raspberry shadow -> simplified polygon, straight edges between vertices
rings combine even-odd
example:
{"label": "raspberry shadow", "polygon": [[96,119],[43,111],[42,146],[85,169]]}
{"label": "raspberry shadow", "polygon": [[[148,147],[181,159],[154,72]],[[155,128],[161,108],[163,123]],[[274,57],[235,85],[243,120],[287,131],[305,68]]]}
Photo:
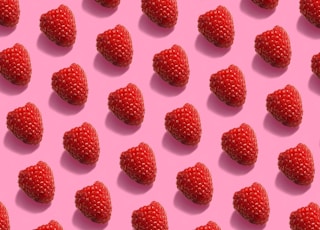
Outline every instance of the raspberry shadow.
{"label": "raspberry shadow", "polygon": [[197,148],[197,146],[192,146],[183,144],[174,138],[170,133],[166,132],[163,137],[162,142],[162,146],[169,151],[178,155],[183,155],[190,154],[196,150]]}
{"label": "raspberry shadow", "polygon": [[82,174],[86,174],[93,170],[96,166],[96,164],[90,165],[83,164],[81,163],[77,160],[72,157],[67,151],[63,151],[63,152],[60,159],[60,165],[64,168],[73,173],[77,175]]}
{"label": "raspberry shadow", "polygon": [[28,212],[35,213],[39,213],[43,212],[48,209],[51,205],[51,203],[47,204],[37,202],[33,200],[29,197],[20,189],[17,193],[15,198],[15,202],[17,206],[21,207],[23,209]]}
{"label": "raspberry shadow", "polygon": [[100,53],[97,53],[94,59],[94,66],[96,70],[105,75],[107,75],[111,77],[121,76],[130,69],[128,68],[130,67],[122,67],[116,66],[111,63],[104,58]]}
{"label": "raspberry shadow", "polygon": [[67,115],[74,115],[80,112],[84,107],[84,105],[82,106],[69,104],[69,103],[65,101],[61,98],[54,92],[52,92],[49,98],[49,106],[56,111],[62,114]]}
{"label": "raspberry shadow", "polygon": [[7,80],[0,74],[0,91],[7,95],[17,95],[23,93],[28,87],[29,86],[24,86],[12,84],[11,82]]}
{"label": "raspberry shadow", "polygon": [[230,106],[219,100],[215,94],[211,93],[208,97],[207,102],[207,107],[212,111],[215,113],[224,117],[227,117],[234,116],[242,110],[242,106],[240,107],[234,107]]}
{"label": "raspberry shadow", "polygon": [[266,9],[262,8],[255,4],[250,0],[241,0],[240,5],[240,10],[246,14],[257,19],[264,19],[271,16],[276,10],[277,9]]}
{"label": "raspberry shadow", "polygon": [[237,176],[244,175],[250,172],[254,167],[254,165],[242,165],[237,162],[229,157],[226,152],[222,152],[220,155],[219,159],[219,163],[218,161],[220,168],[221,168],[229,173],[233,173],[232,174]]}
{"label": "raspberry shadow", "polygon": [[5,37],[11,34],[12,33],[16,30],[16,26],[12,27],[1,26],[0,24],[0,37]]}
{"label": "raspberry shadow", "polygon": [[100,18],[109,17],[115,13],[117,11],[118,7],[112,8],[103,7],[101,4],[93,0],[83,0],[82,3],[82,8],[87,12],[96,17]]}
{"label": "raspberry shadow", "polygon": [[188,199],[179,191],[177,191],[174,197],[174,206],[180,210],[186,213],[194,215],[203,213],[210,205],[205,205],[197,204]]}
{"label": "raspberry shadow", "polygon": [[308,86],[311,91],[320,96],[320,78],[319,78],[314,74],[312,74],[309,79]]}
{"label": "raspberry shadow", "polygon": [[141,126],[142,125],[136,126],[138,125],[130,125],[126,124],[122,121],[117,118],[113,113],[109,111],[106,117],[105,124],[107,128],[116,133],[123,135],[129,135],[133,134],[139,130]]}
{"label": "raspberry shadow", "polygon": [[263,60],[261,56],[257,54],[255,54],[253,59],[252,62],[252,67],[254,71],[266,77],[279,77],[284,74],[287,70],[289,68],[282,68],[274,67],[270,64]]}
{"label": "raspberry shadow", "polygon": [[172,97],[176,96],[180,94],[184,91],[186,87],[177,87],[173,86],[161,79],[161,78],[158,74],[154,73],[151,78],[150,85],[152,89],[161,94],[168,97]]}
{"label": "raspberry shadow", "polygon": [[319,28],[312,24],[302,15],[301,14],[298,20],[296,26],[298,31],[303,35],[313,39],[319,39],[320,37],[320,28]]}
{"label": "raspberry shadow", "polygon": [[104,224],[98,223],[96,223],[92,221],[88,218],[86,217],[77,209],[74,213],[72,218],[72,222],[73,224],[76,228],[77,229],[85,230],[92,229],[98,230],[107,229],[108,223]]}
{"label": "raspberry shadow", "polygon": [[311,187],[311,185],[300,185],[296,184],[292,181],[287,178],[282,172],[278,172],[275,182],[276,187],[282,191],[290,195],[297,196],[301,195],[307,192]]}
{"label": "raspberry shadow", "polygon": [[209,42],[202,34],[198,34],[198,35],[195,41],[195,48],[200,52],[205,55],[209,57],[216,57],[216,58],[225,56],[231,49],[231,47],[229,48],[221,48],[216,46],[212,43]]}
{"label": "raspberry shadow", "polygon": [[139,20],[139,24],[138,25],[140,30],[145,33],[153,37],[157,37],[156,38],[168,36],[172,31],[173,33],[174,28],[165,28],[160,26],[153,22],[144,14],[142,14]]}
{"label": "raspberry shadow", "polygon": [[40,50],[49,55],[55,57],[61,57],[67,55],[72,49],[72,47],[63,47],[56,44],[52,41],[47,38],[43,33],[40,33],[38,38],[37,41],[37,46]]}
{"label": "raspberry shadow", "polygon": [[256,230],[260,230],[265,229],[265,228],[267,224],[261,225],[253,224],[248,221],[241,216],[237,211],[233,211],[233,212],[230,219],[231,227],[232,225],[233,229],[241,230],[245,229]]}
{"label": "raspberry shadow", "polygon": [[269,113],[267,113],[264,119],[263,124],[264,128],[275,135],[280,136],[289,136],[293,135],[297,130],[298,132],[299,127],[289,127],[284,125],[278,121]]}
{"label": "raspberry shadow", "polygon": [[117,186],[129,193],[138,195],[139,194],[143,194],[147,192],[152,188],[152,184],[150,185],[146,185],[140,184],[136,182],[127,176],[125,172],[121,171],[118,176],[117,181]]}
{"label": "raspberry shadow", "polygon": [[30,154],[34,152],[38,149],[39,145],[26,144],[13,135],[10,131],[7,131],[4,138],[4,144],[6,148],[16,153],[23,154]]}

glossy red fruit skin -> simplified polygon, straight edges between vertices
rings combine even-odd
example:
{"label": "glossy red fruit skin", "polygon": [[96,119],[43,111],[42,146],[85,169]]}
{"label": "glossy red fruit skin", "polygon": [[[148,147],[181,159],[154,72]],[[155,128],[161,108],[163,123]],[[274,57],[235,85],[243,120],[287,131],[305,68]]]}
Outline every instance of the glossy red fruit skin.
{"label": "glossy red fruit skin", "polygon": [[55,191],[55,185],[53,173],[49,165],[42,161],[40,161],[36,164],[28,167],[20,171],[18,177],[18,182],[19,186],[25,193],[29,197],[37,202],[42,203],[48,204],[54,199]]}
{"label": "glossy red fruit skin", "polygon": [[76,42],[77,31],[75,18],[73,13],[69,7],[61,3],[58,8],[47,11],[49,12],[43,13],[40,17],[40,30],[45,34],[48,39],[60,46],[65,47],[71,47]]}
{"label": "glossy red fruit skin", "polygon": [[317,27],[320,27],[320,4],[318,1],[312,0],[300,0],[299,3],[299,8],[301,15],[303,15],[309,22]]}
{"label": "glossy red fruit skin", "polygon": [[0,229],[6,230],[10,230],[10,223],[9,214],[5,205],[1,202],[0,203]]}
{"label": "glossy red fruit skin", "polygon": [[255,45],[254,45],[256,53],[266,62],[270,64],[271,66],[279,68],[287,68],[291,61],[292,52],[291,49],[291,44],[289,36],[285,29],[283,27],[276,25],[271,29],[263,32],[255,37]]}
{"label": "glossy red fruit skin", "polygon": [[293,230],[313,230],[320,229],[320,208],[318,204],[313,202],[310,202],[307,206],[301,207],[296,210],[291,212],[289,220],[290,220],[290,229]]}
{"label": "glossy red fruit skin", "polygon": [[235,32],[233,18],[229,10],[224,6],[219,5],[218,7],[213,10],[208,11],[198,17],[198,30],[208,41],[212,43],[216,46],[222,48],[229,48],[233,45],[235,36]]}
{"label": "glossy red fruit skin", "polygon": [[84,71],[81,66],[73,62],[70,66],[59,70],[52,75],[51,84],[53,90],[58,94],[60,98],[72,105],[78,105],[82,106],[87,102],[88,94],[88,84],[86,75]]}
{"label": "glossy red fruit skin", "polygon": [[175,0],[141,0],[141,8],[143,13],[153,22],[161,27],[168,28],[172,28],[177,24],[178,18],[178,8],[177,1]]}
{"label": "glossy red fruit skin", "polygon": [[220,226],[216,223],[212,221],[209,221],[206,225],[200,226],[195,229],[196,230],[221,230]]}
{"label": "glossy red fruit skin", "polygon": [[116,8],[118,5],[119,7],[120,1],[121,0],[94,0],[99,3],[103,6],[109,8]]}
{"label": "glossy red fruit skin", "polygon": [[42,117],[40,112],[36,105],[30,102],[29,102],[22,106],[14,109],[7,114],[7,127],[13,134],[15,136],[20,140],[27,144],[37,145],[42,141],[43,133],[44,128],[43,127]]}
{"label": "glossy red fruit skin", "polygon": [[309,185],[313,182],[315,174],[315,168],[314,164],[313,155],[310,149],[304,144],[300,143],[296,146],[288,149],[280,153],[278,157],[278,167],[281,172],[289,179],[293,181],[294,183],[302,185]]}
{"label": "glossy red fruit skin", "polygon": [[239,127],[233,128],[226,132],[222,134],[221,143],[222,149],[234,160],[240,164],[245,165],[252,165],[256,163],[258,156],[258,147],[256,135],[254,131],[251,126],[243,122]]}
{"label": "glossy red fruit skin", "polygon": [[35,229],[37,230],[63,230],[63,228],[60,224],[60,223],[55,220],[51,220],[48,224],[45,224],[40,226]]}
{"label": "glossy red fruit skin", "polygon": [[275,9],[278,5],[279,0],[253,0],[251,1],[257,5],[262,8],[271,10]]}
{"label": "glossy red fruit skin", "polygon": [[191,103],[186,103],[181,107],[177,108],[166,114],[165,119],[165,127],[168,132],[177,140],[186,145],[196,146],[201,140],[202,130],[200,118],[199,114],[195,107]]}
{"label": "glossy red fruit skin", "polygon": [[107,30],[102,33],[98,34],[96,40],[96,46],[97,50],[105,59],[111,63],[116,66],[123,67],[129,67],[132,62],[133,56],[133,48],[131,36],[127,28],[122,25],[118,24],[113,28]]}
{"label": "glossy red fruit skin", "polygon": [[217,72],[211,75],[210,80],[210,88],[211,92],[215,94],[219,100],[223,102],[228,105],[235,107],[240,107],[245,104],[247,92],[245,78],[241,69],[237,66],[232,64],[228,68],[220,70]]}
{"label": "glossy red fruit skin", "polygon": [[25,46],[19,43],[17,43],[13,46],[5,49],[0,52],[0,74],[6,79],[13,84],[17,85],[26,86],[30,82],[32,74],[32,69],[30,57],[29,53]]}
{"label": "glossy red fruit skin", "polygon": [[254,182],[251,186],[245,187],[240,190],[235,192],[233,198],[233,204],[234,208],[242,217],[250,222],[250,223],[262,225],[267,223],[269,219],[270,211],[269,200],[268,195],[264,187],[260,183]]}
{"label": "glossy red fruit skin", "polygon": [[77,160],[81,163],[90,165],[94,164],[99,160],[100,152],[100,146],[98,134],[95,128],[88,122],[85,122],[80,126],[75,127],[64,133],[63,138],[63,144],[64,148],[73,158]]}
{"label": "glossy red fruit skin", "polygon": [[20,5],[19,0],[0,0],[0,25],[8,27],[12,27],[16,26],[19,22],[20,18]]}
{"label": "glossy red fruit skin", "polygon": [[145,111],[144,101],[142,93],[140,89],[133,83],[130,83],[126,86],[118,89],[110,93],[108,97],[108,107],[111,112],[120,120],[129,125],[137,125],[135,126],[141,125],[144,119]]}
{"label": "glossy red fruit skin", "polygon": [[301,124],[303,117],[303,111],[302,100],[299,91],[292,85],[288,84],[283,88],[277,90],[267,95],[266,104],[267,111],[277,120],[286,126],[291,127],[297,127]]}
{"label": "glossy red fruit skin", "polygon": [[121,153],[120,158],[120,166],[123,171],[132,179],[138,183],[146,185],[150,185],[155,181],[157,172],[156,160],[155,155],[153,151],[149,145],[143,142],[141,142],[138,146],[132,147],[125,151]]}
{"label": "glossy red fruit skin", "polygon": [[178,87],[182,87],[186,86],[189,80],[190,72],[189,63],[187,55],[184,49],[180,46],[175,44],[171,48],[163,50],[160,52],[155,54],[153,58],[153,69],[163,80],[167,82],[171,85]]}
{"label": "glossy red fruit skin", "polygon": [[155,229],[167,230],[169,229],[168,224],[167,216],[166,212],[164,208],[160,203],[156,201],[153,201],[149,204],[141,207],[137,209],[132,212],[131,221],[132,226],[134,230],[143,230],[152,229],[157,230]]}
{"label": "glossy red fruit skin", "polygon": [[211,202],[213,195],[213,186],[211,174],[207,166],[200,162],[198,162],[193,166],[189,167],[177,173],[176,182],[177,188],[181,191],[184,196],[193,202],[197,204],[203,205],[207,205]]}
{"label": "glossy red fruit skin", "polygon": [[94,222],[103,224],[108,223],[111,217],[112,211],[112,207],[110,194],[108,188],[101,181],[97,181],[91,185],[84,187],[76,192],[75,199],[75,204],[79,211],[85,216]]}

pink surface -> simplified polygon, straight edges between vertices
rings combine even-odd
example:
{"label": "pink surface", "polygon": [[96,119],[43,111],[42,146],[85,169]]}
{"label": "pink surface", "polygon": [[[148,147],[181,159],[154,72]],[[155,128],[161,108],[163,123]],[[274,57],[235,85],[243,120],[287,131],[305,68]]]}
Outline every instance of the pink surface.
{"label": "pink surface", "polygon": [[[179,14],[178,23],[174,29],[163,29],[153,24],[142,13],[139,1],[123,0],[116,10],[104,9],[93,0],[40,1],[33,4],[21,0],[21,19],[16,29],[0,28],[0,50],[9,47],[19,41],[29,50],[33,69],[32,80],[27,88],[17,87],[0,78],[0,96],[1,100],[0,121],[0,144],[1,160],[0,165],[1,185],[0,200],[5,204],[9,212],[12,229],[32,229],[55,218],[67,229],[131,229],[131,215],[132,211],[155,200],[160,202],[166,210],[170,229],[193,229],[212,220],[218,223],[222,229],[288,229],[290,212],[313,201],[319,203],[320,181],[318,170],[320,160],[318,126],[320,94],[320,80],[313,75],[310,68],[311,56],[319,52],[320,30],[310,24],[300,15],[298,1],[281,1],[275,11],[269,11],[258,8],[248,0],[223,0],[218,1],[200,0],[196,2],[190,0],[178,1]],[[146,109],[145,120],[140,128],[130,127],[120,122],[108,111],[107,100],[108,93],[131,82],[135,83],[143,92]],[[223,104],[209,91],[209,75],[231,64],[239,65],[245,76],[248,90],[246,104],[240,109],[231,108]],[[187,87],[183,89],[174,88],[164,83],[152,70],[152,59],[154,54],[173,45],[180,44],[188,53],[191,75]],[[155,183],[150,187],[141,186],[130,180],[121,170],[119,164],[120,153],[142,141],[148,143],[156,154],[158,173]],[[274,68],[263,62],[254,52],[254,39],[256,35],[276,25],[284,27],[290,36],[293,54],[291,63],[286,70]],[[98,131],[101,145],[101,155],[98,163],[93,167],[82,165],[69,156],[63,149],[62,140],[64,132],[85,122],[90,122]],[[41,160],[45,161],[52,167],[56,184],[56,197],[49,206],[36,203],[28,198],[18,187],[17,178],[19,171]],[[133,63],[126,69],[117,68],[106,62],[96,51],[95,41],[97,34],[122,23],[132,35],[134,51]],[[197,147],[184,146],[176,141],[164,130],[164,117],[166,113],[188,102],[192,104],[199,110],[203,128],[202,140]],[[283,87],[288,83],[294,85],[301,93],[304,111],[303,122],[299,128],[288,128],[275,121],[266,111],[265,100],[268,93]],[[282,175],[277,168],[277,157],[280,152],[299,143],[304,142],[314,154],[316,173],[312,186],[306,187],[295,185]],[[29,101],[35,103],[43,114],[44,132],[43,142],[37,147],[25,145],[15,138],[6,128],[6,114]],[[271,211],[269,222],[264,226],[254,226],[243,219],[233,210],[232,197],[234,192],[255,182],[261,182],[269,194]],[[69,105],[60,99],[51,89],[51,74],[61,68],[69,66],[73,62],[80,64],[88,75],[89,97],[85,106],[81,108]],[[75,191],[100,179],[109,189],[112,199],[113,210],[110,222],[106,225],[94,224],[75,209],[74,199]],[[76,42],[72,49],[58,47],[41,34],[39,27],[40,14],[57,7],[62,3],[68,5],[75,15],[78,33]],[[256,132],[259,149],[259,157],[254,167],[243,167],[232,161],[221,149],[220,140],[222,133],[243,123],[249,123]],[[197,20],[199,15],[220,5],[226,6],[233,16],[235,27],[235,41],[230,50],[219,49],[208,43],[197,31]],[[190,202],[176,189],[175,180],[177,172],[198,162],[206,163],[212,174],[214,189],[213,199],[209,206],[200,206]]]}

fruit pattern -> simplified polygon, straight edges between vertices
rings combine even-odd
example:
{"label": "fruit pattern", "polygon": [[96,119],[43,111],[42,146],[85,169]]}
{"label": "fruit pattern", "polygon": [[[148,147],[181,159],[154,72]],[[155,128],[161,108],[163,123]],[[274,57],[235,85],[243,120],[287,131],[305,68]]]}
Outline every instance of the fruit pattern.
{"label": "fruit pattern", "polygon": [[[320,225],[320,214],[313,184],[317,183],[317,144],[306,135],[311,111],[318,111],[306,101],[306,92],[296,81],[297,76],[288,77],[291,68],[302,68],[310,75],[309,90],[318,92],[319,51],[309,48],[304,63],[297,67],[296,40],[289,34],[290,22],[272,21],[273,16],[283,9],[284,1],[242,0],[239,5],[242,15],[256,17],[256,25],[266,20],[268,25],[255,27],[254,33],[248,29],[249,39],[244,39],[246,48],[251,47],[250,57],[257,76],[250,76],[240,57],[228,55],[238,48],[237,52],[247,56],[237,43],[237,36],[248,31],[242,29],[232,1],[201,3],[193,15],[193,38],[188,40],[174,35],[187,29],[180,18],[187,18],[190,2],[170,0],[143,0],[138,5],[127,1],[96,1],[84,0],[80,5],[63,0],[60,4],[42,4],[34,11],[42,13],[29,20],[37,21],[38,37],[30,35],[34,40],[21,36],[21,26],[35,27],[24,22],[25,12],[33,10],[24,2],[16,0],[0,1],[1,38],[7,45],[1,45],[0,59],[1,87],[7,110],[1,112],[5,154],[9,162],[3,162],[1,174],[11,178],[8,186],[17,194],[2,193],[0,199],[0,229],[14,229],[18,220],[35,229],[63,229],[64,225],[84,229],[132,228],[137,229],[221,229],[246,229],[275,228],[281,220],[282,228],[301,229],[318,229]],[[318,1],[302,0],[291,5],[299,16],[297,25],[299,34],[311,37],[318,32],[319,18],[313,5]],[[130,4],[142,17],[132,15],[132,21],[116,16],[123,6],[129,9]],[[291,202],[283,212],[278,211],[279,200]],[[198,56],[194,59],[189,42],[193,39]],[[205,76],[197,76],[197,71],[210,64]],[[83,60],[85,55],[91,54],[96,51],[90,64]],[[65,203],[73,211],[57,213],[58,208],[63,208]],[[134,34],[131,21],[138,23],[140,32]],[[260,123],[271,135],[265,141]],[[254,85],[253,77],[262,78],[260,87]],[[157,42],[157,48],[149,46],[150,37]],[[264,95],[264,101],[254,97],[256,91]],[[34,59],[36,48],[43,58]],[[51,141],[48,131],[59,137]],[[84,30],[89,27],[95,34],[89,34]],[[98,102],[94,95],[105,95]],[[106,24],[94,28],[98,21]],[[176,220],[187,218],[184,224]],[[262,162],[271,156],[267,165]],[[36,215],[32,212],[39,212],[44,216]],[[144,64],[136,64],[142,61],[149,61]]]}

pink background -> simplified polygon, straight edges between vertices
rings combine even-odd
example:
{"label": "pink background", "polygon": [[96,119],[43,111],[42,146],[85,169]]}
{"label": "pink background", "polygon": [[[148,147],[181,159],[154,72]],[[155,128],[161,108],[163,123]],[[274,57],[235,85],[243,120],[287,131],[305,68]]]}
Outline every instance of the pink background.
{"label": "pink background", "polygon": [[[32,80],[27,88],[17,87],[0,78],[0,96],[1,100],[0,121],[0,142],[1,160],[0,165],[1,185],[0,200],[5,204],[9,212],[12,229],[32,229],[53,219],[59,221],[65,229],[131,229],[131,215],[132,211],[155,200],[159,201],[166,209],[170,229],[193,229],[213,219],[224,229],[289,229],[289,213],[313,201],[319,203],[320,181],[318,170],[320,160],[318,126],[320,94],[320,81],[311,73],[310,62],[312,55],[319,52],[320,31],[300,15],[298,1],[280,1],[276,11],[269,11],[258,8],[248,0],[220,0],[178,1],[179,15],[178,22],[174,29],[163,29],[153,24],[142,13],[139,1],[123,0],[116,10],[105,9],[92,0],[68,0],[54,1],[44,0],[31,4],[24,0],[20,0],[21,10],[20,22],[15,29],[0,28],[0,50],[11,46],[18,41],[29,50],[33,69]],[[140,129],[121,124],[108,110],[107,97],[110,92],[130,82],[135,83],[143,92],[146,109],[145,119]],[[64,132],[85,122],[89,122],[98,130],[101,146],[101,156],[95,167],[80,165],[63,150],[62,139]],[[232,193],[256,181],[263,184],[269,195],[271,210],[269,222],[264,226],[255,226],[242,219],[232,208]],[[134,51],[133,61],[129,69],[117,68],[106,62],[96,51],[95,44],[96,35],[118,24],[126,26],[132,36]],[[180,44],[188,54],[191,72],[190,81],[185,89],[174,88],[164,83],[152,70],[152,59],[154,54],[173,45]],[[76,42],[72,49],[58,47],[41,34],[39,27],[39,16],[62,3],[68,5],[75,14],[78,32]],[[231,108],[219,102],[209,89],[209,79],[211,74],[231,64],[239,65],[245,75],[247,86],[247,99],[242,109]],[[277,168],[278,153],[299,143],[304,143],[313,151],[316,169],[315,179],[311,187],[297,186],[285,178]],[[200,206],[190,202],[176,189],[175,180],[177,172],[199,161],[205,163],[211,171],[214,185],[214,196],[209,206]],[[37,203],[29,199],[18,187],[17,178],[19,171],[41,160],[45,161],[52,167],[56,184],[55,200],[49,206]],[[275,121],[266,111],[265,102],[267,94],[286,85],[291,83],[300,91],[304,110],[303,122],[299,128],[287,128]],[[202,123],[203,133],[200,144],[196,147],[185,146],[177,142],[164,130],[164,115],[187,102],[192,103],[199,111]],[[69,66],[73,62],[80,64],[88,75],[89,97],[86,105],[82,108],[69,105],[60,99],[51,89],[51,74],[61,68]],[[158,170],[157,178],[152,187],[138,185],[121,172],[119,158],[121,152],[142,142],[149,143],[156,155]],[[263,62],[254,52],[254,39],[257,34],[270,29],[279,24],[286,29],[291,39],[292,49],[292,61],[287,69],[276,69]],[[256,132],[259,148],[259,157],[254,167],[243,167],[232,161],[221,149],[220,140],[222,133],[243,123],[249,123]],[[233,16],[235,27],[235,40],[231,50],[219,49],[210,44],[197,32],[197,20],[199,15],[220,5],[226,6]],[[6,114],[29,101],[35,103],[42,112],[45,132],[40,146],[24,145],[6,129]],[[76,210],[74,203],[75,192],[97,180],[104,182],[111,193],[113,208],[111,220],[106,226],[93,223]]]}

